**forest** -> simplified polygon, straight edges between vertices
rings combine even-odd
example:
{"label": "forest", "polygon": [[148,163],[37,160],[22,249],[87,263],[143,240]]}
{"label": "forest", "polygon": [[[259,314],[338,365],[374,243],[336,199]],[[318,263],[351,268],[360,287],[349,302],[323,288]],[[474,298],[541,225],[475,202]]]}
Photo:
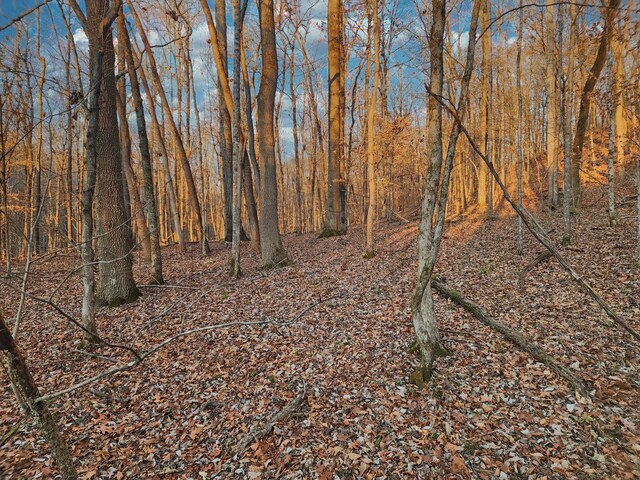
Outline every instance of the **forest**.
{"label": "forest", "polygon": [[0,19],[0,480],[7,479],[553,479],[640,479],[640,4],[623,0],[279,0],[1,0]]}

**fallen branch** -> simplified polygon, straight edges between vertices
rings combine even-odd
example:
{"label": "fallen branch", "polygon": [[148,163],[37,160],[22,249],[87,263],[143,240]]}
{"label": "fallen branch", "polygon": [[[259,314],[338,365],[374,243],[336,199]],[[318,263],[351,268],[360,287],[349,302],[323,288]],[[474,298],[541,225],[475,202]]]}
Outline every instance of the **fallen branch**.
{"label": "fallen branch", "polygon": [[297,396],[285,405],[281,410],[271,417],[258,428],[254,430],[253,429],[241,439],[239,443],[234,447],[233,451],[235,455],[241,455],[253,442],[261,439],[270,434],[275,424],[286,420],[296,412],[302,405],[306,397],[306,387],[303,383],[303,391]]}
{"label": "fallen branch", "polygon": [[427,89],[428,93],[444,106],[467,139],[474,152],[483,160],[502,192],[505,199],[522,219],[523,223],[536,239],[540,243],[553,255],[572,278],[602,309],[613,321],[633,336],[636,340],[640,341],[640,335],[627,321],[620,317],[573,267],[557,248],[534,216],[527,210],[516,203],[511,197],[505,185],[492,162],[480,149],[472,136],[464,125],[457,111],[452,105],[450,100]]}
{"label": "fallen branch", "polygon": [[271,320],[255,321],[233,322],[205,326],[184,331],[167,338],[154,346],[145,352],[140,353],[136,358],[127,363],[116,365],[88,378],[70,386],[52,393],[40,396],[33,401],[39,403],[52,400],[66,394],[72,393],[81,388],[94,383],[106,377],[131,369],[135,367],[146,359],[171,343],[181,338],[198,333],[237,326],[261,326],[271,324],[279,326],[284,325],[288,325],[301,319],[303,315],[319,304],[324,303],[327,299],[319,301],[304,309],[299,313],[290,321],[282,322]]}
{"label": "fallen branch", "polygon": [[534,268],[546,260],[552,257],[554,255],[549,251],[547,250],[536,257],[536,259],[524,268],[519,275],[518,279],[518,283],[521,284],[523,283],[525,275],[529,272]]}
{"label": "fallen branch", "polygon": [[20,418],[11,428],[0,437],[0,447],[1,447],[14,435],[18,432],[24,421],[24,418]]}
{"label": "fallen branch", "polygon": [[482,323],[503,335],[509,341],[524,351],[530,354],[533,358],[549,367],[559,376],[567,381],[575,391],[576,397],[579,401],[589,401],[590,396],[587,388],[582,379],[577,376],[572,370],[560,364],[551,356],[527,338],[519,333],[511,329],[502,323],[491,318],[487,312],[479,305],[465,298],[457,291],[444,283],[435,277],[432,281],[432,287],[442,295],[452,300],[457,304],[469,312]]}

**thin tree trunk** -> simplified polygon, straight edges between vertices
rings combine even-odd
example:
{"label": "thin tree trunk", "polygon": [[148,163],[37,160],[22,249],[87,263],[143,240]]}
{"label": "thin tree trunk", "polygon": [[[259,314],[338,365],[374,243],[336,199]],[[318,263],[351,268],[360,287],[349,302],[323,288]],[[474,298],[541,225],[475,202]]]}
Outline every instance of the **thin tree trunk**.
{"label": "thin tree trunk", "polygon": [[[169,164],[169,159],[163,132],[157,117],[155,99],[149,87],[143,67],[140,70],[140,79],[146,95],[147,100],[150,104],[148,109],[154,130],[157,143],[160,149],[165,177],[166,190],[168,193],[169,213],[178,242],[183,252],[186,251],[186,244],[178,211],[178,205]],[[134,61],[138,60],[136,55]]]}
{"label": "thin tree trunk", "polygon": [[556,43],[553,0],[547,0],[547,6],[544,13],[546,21],[546,35],[545,40],[547,68],[546,73],[547,107],[546,142],[547,171],[548,189],[548,201],[549,205],[552,209],[556,209],[558,205],[558,103],[556,67],[557,58],[555,53]]}
{"label": "thin tree trunk", "polygon": [[200,238],[201,252],[206,255],[209,251],[209,248],[206,234],[203,230],[202,213],[196,187],[182,138],[174,119],[172,110],[163,87],[155,62],[155,57],[145,31],[133,6],[131,0],[129,0],[129,4],[131,12],[136,24],[148,58],[152,80],[160,100],[173,137],[177,152],[177,156],[180,162],[187,186],[187,191],[190,205],[197,218],[197,227]]}
{"label": "thin tree trunk", "polygon": [[598,79],[606,61],[613,24],[620,4],[620,0],[610,0],[604,9],[604,26],[600,42],[594,62],[589,72],[581,94],[580,105],[577,121],[576,130],[571,155],[571,180],[573,205],[578,209],[581,205],[582,191],[580,173],[585,136],[589,123],[589,118],[593,96],[592,94]]}
{"label": "thin tree trunk", "polygon": [[229,269],[229,275],[237,279],[240,275],[240,251],[242,184],[242,166],[243,160],[242,156],[243,148],[241,144],[241,67],[240,63],[244,6],[240,5],[241,0],[233,0],[234,36],[233,61],[233,146],[233,205],[232,220],[233,224],[231,254]]}
{"label": "thin tree trunk", "polygon": [[[376,207],[377,200],[375,159],[374,155],[375,147],[375,123],[377,96],[380,83],[380,30],[379,9],[378,0],[373,0],[371,6],[372,10],[373,24],[374,62],[373,83],[369,97],[369,102],[367,108],[367,172],[368,194],[368,201],[365,250],[364,254],[365,258],[371,258],[375,256],[374,241],[374,224],[376,220]],[[366,88],[370,88],[367,83]]]}
{"label": "thin tree trunk", "polygon": [[[562,243],[566,244],[570,243],[571,235],[571,226],[570,211],[572,195],[572,189],[571,166],[572,161],[571,148],[571,132],[572,100],[571,90],[573,83],[574,70],[572,50],[574,44],[575,28],[574,21],[575,23],[574,7],[571,5],[569,18],[570,26],[570,37],[567,64],[567,80],[562,89],[562,99],[560,107],[561,111],[563,134],[564,153],[563,166],[563,230]],[[558,46],[560,71],[562,70],[563,52],[563,25],[564,15],[563,8],[560,6],[560,21]]]}
{"label": "thin tree trunk", "polygon": [[[524,132],[523,123],[523,100],[521,74],[521,65],[523,33],[523,19],[522,0],[520,0],[519,21],[517,31],[517,60],[516,73],[518,106],[517,133],[517,196],[518,205],[522,208],[523,200],[523,156],[524,140],[523,136]],[[517,252],[522,255],[523,249],[523,232],[522,219],[518,216],[517,235]]]}
{"label": "thin tree trunk", "polygon": [[122,43],[122,49],[126,62],[136,117],[136,122],[144,183],[145,209],[150,240],[150,255],[149,284],[163,284],[162,261],[160,246],[158,212],[153,182],[153,169],[151,161],[151,155],[147,132],[146,121],[139,83],[134,60],[133,51],[122,11],[117,18],[118,36]]}

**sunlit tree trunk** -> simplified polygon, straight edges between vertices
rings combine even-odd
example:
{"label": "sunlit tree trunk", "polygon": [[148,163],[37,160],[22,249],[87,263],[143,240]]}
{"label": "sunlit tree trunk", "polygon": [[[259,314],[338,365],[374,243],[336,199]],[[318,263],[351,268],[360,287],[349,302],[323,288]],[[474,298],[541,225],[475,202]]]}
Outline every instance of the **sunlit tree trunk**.
{"label": "sunlit tree trunk", "polygon": [[610,0],[603,10],[604,20],[604,25],[600,42],[593,65],[589,71],[581,94],[579,110],[571,155],[571,187],[573,206],[577,208],[581,207],[582,191],[580,174],[582,165],[582,156],[585,138],[589,123],[591,105],[593,101],[593,91],[606,62],[613,23],[617,14],[620,0]]}
{"label": "sunlit tree trunk", "polygon": [[261,177],[262,183],[259,197],[261,248],[263,266],[269,267],[283,266],[289,261],[283,246],[278,228],[279,224],[278,215],[274,126],[275,95],[277,86],[278,68],[274,19],[273,0],[260,0],[260,35],[262,48],[261,55],[262,63],[260,87],[257,98],[257,113],[258,147],[261,164]]}
{"label": "sunlit tree trunk", "polygon": [[[520,0],[519,20],[517,30],[517,55],[516,76],[518,104],[517,129],[517,198],[518,206],[522,209],[523,199],[523,167],[524,145],[523,110],[522,73],[522,64],[523,19],[522,0]],[[517,253],[523,254],[523,227],[521,217],[518,217],[517,236]],[[555,137],[555,130],[553,134]]]}
{"label": "sunlit tree trunk", "polygon": [[344,9],[343,0],[328,0],[328,55],[329,95],[328,110],[329,128],[329,140],[327,172],[327,200],[325,216],[325,225],[321,237],[346,234],[347,229],[346,204],[346,180],[344,176],[344,107],[345,97],[343,76],[344,72]]}
{"label": "sunlit tree trunk", "polygon": [[547,6],[545,10],[545,22],[546,34],[545,39],[546,55],[546,86],[547,108],[546,141],[547,174],[548,186],[548,205],[553,209],[557,208],[558,202],[558,102],[556,68],[556,40],[555,17],[557,14],[557,10],[553,5],[553,0],[547,0]]}
{"label": "sunlit tree trunk", "polygon": [[[373,55],[374,59],[373,66],[373,83],[369,97],[369,102],[367,108],[367,167],[368,201],[365,248],[364,257],[371,258],[375,255],[374,246],[374,224],[376,220],[376,211],[377,193],[376,185],[377,181],[375,163],[375,122],[377,98],[380,81],[380,32],[379,9],[378,0],[372,0],[371,4],[373,23],[373,36],[374,50]],[[365,88],[369,88],[368,84]]]}
{"label": "sunlit tree trunk", "polygon": [[[109,0],[90,0],[86,2],[87,8],[87,35],[89,39],[90,62],[92,66],[91,89],[99,89],[99,100],[96,111],[90,111],[89,116],[93,115],[98,117],[89,121],[88,136],[95,132],[95,138],[87,141],[87,170],[89,171],[89,156],[95,164],[96,253],[99,261],[99,273],[96,291],[96,304],[114,306],[133,301],[141,294],[135,284],[132,271],[131,242],[126,216],[123,194],[123,181],[116,109],[115,58],[111,28],[111,22],[106,26],[102,26],[109,7]],[[94,63],[101,62],[100,72]],[[97,121],[97,125],[91,126],[92,121]],[[83,209],[91,207],[83,204]],[[90,237],[82,241],[90,241]]]}

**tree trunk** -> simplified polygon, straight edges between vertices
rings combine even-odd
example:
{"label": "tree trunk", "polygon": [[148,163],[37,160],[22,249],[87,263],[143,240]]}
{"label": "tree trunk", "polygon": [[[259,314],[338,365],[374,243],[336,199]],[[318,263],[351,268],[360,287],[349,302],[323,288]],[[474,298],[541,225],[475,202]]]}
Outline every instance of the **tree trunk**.
{"label": "tree trunk", "polygon": [[262,182],[259,198],[261,247],[262,261],[264,267],[273,267],[282,266],[288,264],[288,259],[282,243],[279,231],[275,149],[274,126],[274,120],[275,98],[278,74],[278,64],[275,33],[273,0],[260,0],[260,31],[262,50],[261,54],[262,64],[260,87],[257,98],[257,121],[259,158],[262,163],[260,170]]}
{"label": "tree trunk", "polygon": [[9,380],[19,403],[26,405],[28,414],[34,421],[48,445],[61,477],[66,480],[70,480],[78,478],[70,450],[57,425],[56,420],[44,403],[35,401],[40,395],[22,354],[17,347],[4,319],[0,316],[0,351],[4,352],[4,361]]}
{"label": "tree trunk", "polygon": [[443,158],[442,129],[442,107],[435,96],[442,96],[444,78],[443,63],[445,18],[446,14],[446,0],[433,0],[433,21],[429,38],[430,66],[427,135],[426,147],[429,154],[429,167],[424,189],[418,237],[418,281],[414,290],[411,306],[413,324],[421,357],[420,369],[414,375],[416,385],[429,380],[432,374],[434,361],[437,357],[447,354],[440,342],[440,336],[433,306],[433,300],[431,288],[431,277],[436,258],[437,250],[432,248],[438,240],[434,237],[432,225],[433,217],[436,208]]}
{"label": "tree trunk", "polygon": [[[371,3],[373,22],[374,63],[373,82],[367,108],[367,167],[368,201],[365,249],[364,255],[366,259],[375,256],[374,245],[374,224],[376,220],[376,206],[377,200],[375,159],[374,155],[375,139],[375,123],[377,96],[380,82],[380,28],[378,0],[373,0]],[[367,83],[366,88],[370,88]]]}
{"label": "tree trunk", "polygon": [[[524,131],[523,124],[523,99],[521,73],[521,65],[523,33],[523,19],[522,0],[520,0],[519,20],[517,31],[517,58],[516,75],[518,106],[517,129],[517,197],[518,205],[522,208],[523,200],[523,156],[524,140],[523,135]],[[519,255],[523,253],[523,232],[522,219],[518,216],[517,235],[517,244],[516,248]]]}
{"label": "tree trunk", "polygon": [[233,0],[234,36],[233,61],[234,65],[233,70],[233,154],[232,158],[233,164],[233,184],[232,241],[229,271],[230,276],[236,278],[240,277],[240,253],[242,182],[242,176],[243,150],[241,142],[241,64],[240,66],[243,14],[243,8],[240,4],[241,0]]}
{"label": "tree trunk", "polygon": [[326,237],[345,234],[347,230],[346,203],[346,181],[344,177],[344,107],[345,97],[343,76],[344,72],[344,9],[343,0],[328,0],[328,69],[329,97],[328,108],[329,128],[327,178],[327,199],[325,225],[321,237]]}
{"label": "tree trunk", "polygon": [[620,2],[620,0],[610,0],[604,9],[604,26],[598,50],[593,64],[589,72],[581,94],[580,104],[574,140],[571,155],[571,174],[572,198],[574,207],[578,209],[581,205],[582,192],[580,175],[582,163],[582,158],[585,136],[589,123],[590,110],[593,99],[593,91],[606,61],[610,41],[611,33]]}
{"label": "tree trunk", "polygon": [[134,301],[139,297],[140,293],[135,284],[132,271],[131,242],[126,216],[123,194],[123,181],[116,107],[116,90],[114,64],[115,57],[110,23],[104,30],[102,39],[100,36],[100,26],[109,8],[109,0],[88,0],[86,4],[90,58],[90,66],[95,56],[100,55],[102,63],[101,76],[93,79],[100,88],[95,148],[96,173],[95,196],[96,226],[96,251],[99,262],[99,273],[96,291],[96,304],[100,306],[104,305],[115,306]]}
{"label": "tree trunk", "polygon": [[[168,198],[169,209],[169,213],[178,242],[183,252],[186,251],[186,244],[178,210],[178,204],[169,163],[169,159],[163,132],[157,116],[155,98],[152,93],[147,81],[145,72],[143,68],[139,69],[141,83],[144,89],[149,106],[149,110],[156,141],[159,147],[165,176],[166,190]],[[140,59],[136,54],[134,61]]]}
{"label": "tree trunk", "polygon": [[556,209],[558,205],[558,102],[556,68],[557,61],[555,51],[556,46],[555,35],[555,25],[553,0],[547,0],[547,6],[545,10],[545,18],[546,34],[545,41],[547,66],[546,67],[547,113],[546,138],[547,175],[548,185],[548,204],[550,208]]}
{"label": "tree trunk", "polygon": [[160,245],[158,214],[153,182],[153,171],[144,110],[133,54],[124,16],[121,12],[117,19],[118,25],[118,36],[122,43],[122,52],[126,60],[127,70],[131,85],[131,93],[133,99],[141,160],[143,173],[144,185],[145,209],[150,239],[150,247],[149,284],[163,284],[162,261]]}

